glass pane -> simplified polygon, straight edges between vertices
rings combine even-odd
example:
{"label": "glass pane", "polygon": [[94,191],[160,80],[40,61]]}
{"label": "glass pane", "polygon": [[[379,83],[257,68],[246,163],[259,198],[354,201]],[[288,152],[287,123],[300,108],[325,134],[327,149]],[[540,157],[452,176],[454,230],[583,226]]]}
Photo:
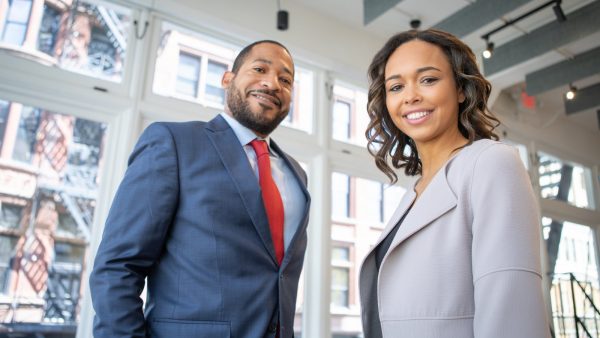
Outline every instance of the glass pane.
{"label": "glass pane", "polygon": [[25,25],[17,23],[7,23],[4,30],[3,37],[3,41],[6,43],[16,45],[21,45],[25,39],[26,29],[27,28]]}
{"label": "glass pane", "polygon": [[[126,57],[129,31],[131,27],[131,10],[117,5],[98,5],[84,0],[64,2],[46,1],[34,1],[35,8],[44,14],[36,20],[23,20],[25,13],[30,16],[25,4],[32,1],[22,1],[14,0],[10,12],[10,16],[20,20],[13,23],[27,24],[19,28],[14,25],[7,25],[3,37],[6,42],[23,48],[22,52],[28,55],[28,59],[39,60],[42,64],[54,66],[94,77],[120,82],[123,75],[123,67]],[[31,49],[36,49],[48,55],[51,60],[36,53],[31,53]],[[33,32],[27,40],[23,39],[25,31]],[[13,14],[13,6],[21,6],[17,13]]]}
{"label": "glass pane", "polygon": [[[239,47],[215,39],[167,22],[162,23],[162,40],[157,50],[157,54],[153,84],[153,92],[158,95],[182,99],[189,99],[193,97],[193,101],[212,106],[222,108],[224,101],[224,92],[221,86],[221,79],[223,74],[230,66],[233,61]],[[204,61],[204,66],[200,61]]]}
{"label": "glass pane", "polygon": [[332,270],[332,288],[331,303],[332,307],[342,307],[347,308],[349,304],[348,296],[349,284],[349,269],[345,268],[337,268],[333,267]]}
{"label": "glass pane", "polygon": [[343,247],[333,247],[332,250],[332,261],[339,262],[348,262],[350,261],[349,248]]}
{"label": "glass pane", "polygon": [[[558,334],[557,337],[575,337],[575,311],[580,319],[585,322],[587,331],[596,338],[600,333],[600,327],[595,316],[595,312],[590,299],[597,305],[600,301],[600,289],[599,285],[596,246],[594,233],[591,227],[574,223],[558,221],[550,218],[544,217],[542,221],[543,228],[550,259],[550,267],[553,271],[552,283],[550,296],[555,330]],[[558,246],[555,245],[558,238],[559,240]],[[572,308],[575,303],[577,308]],[[583,331],[580,326],[579,331]]]}
{"label": "glass pane", "polygon": [[74,337],[78,321],[84,270],[86,266],[85,257],[95,210],[100,178],[99,169],[102,158],[106,128],[106,124],[48,111],[38,107],[28,107],[12,101],[3,141],[4,147],[11,147],[12,151],[1,152],[25,163],[15,164],[8,158],[0,158],[0,309],[0,322],[18,337],[42,336],[52,331],[62,337]]}
{"label": "glass pane", "polygon": [[333,121],[332,120],[333,135],[334,139],[344,141],[349,141],[351,136],[351,126],[350,122],[351,118],[351,105],[347,102],[336,100],[334,104]]}
{"label": "glass pane", "polygon": [[294,87],[291,106],[287,117],[282,123],[282,125],[305,131],[309,133],[312,132],[312,126],[314,102],[314,73],[310,70],[295,66],[295,76]]}
{"label": "glass pane", "polygon": [[21,106],[22,109],[19,109],[16,103],[13,111],[15,115],[20,113],[20,118],[17,133],[17,137],[14,143],[13,155],[12,158],[17,161],[28,163],[32,163],[36,142],[36,135],[40,125],[40,119],[41,111],[35,108],[26,106]]}
{"label": "glass pane", "polygon": [[350,217],[349,190],[350,190],[349,183],[350,185],[349,177],[346,175],[334,172],[332,175],[332,218],[337,219],[342,219]]}
{"label": "glass pane", "polygon": [[198,57],[184,53],[179,53],[179,62],[177,72],[177,76],[176,89],[177,93],[192,97],[196,97],[197,93],[198,85],[200,74],[201,59]]}
{"label": "glass pane", "polygon": [[206,89],[205,94],[207,99],[220,104],[224,104],[225,100],[225,92],[221,85],[221,80],[228,67],[226,64],[220,63],[210,60],[209,59],[207,70]]}
{"label": "glass pane", "polygon": [[342,85],[336,84],[334,87],[334,92],[335,100],[332,115],[332,135],[333,139],[358,145],[366,146],[367,142],[365,137],[365,133],[369,120],[366,110],[367,100],[367,95],[366,91],[354,89]]}
{"label": "glass pane", "polygon": [[32,0],[13,0],[10,5],[8,12],[7,21],[19,23],[26,23],[29,21],[29,17],[31,8]]}
{"label": "glass pane", "polygon": [[539,151],[538,155],[539,161],[539,179],[541,198],[554,199],[567,202],[572,205],[582,208],[594,209],[592,189],[592,177],[590,169],[573,163],[568,163],[545,153]]}

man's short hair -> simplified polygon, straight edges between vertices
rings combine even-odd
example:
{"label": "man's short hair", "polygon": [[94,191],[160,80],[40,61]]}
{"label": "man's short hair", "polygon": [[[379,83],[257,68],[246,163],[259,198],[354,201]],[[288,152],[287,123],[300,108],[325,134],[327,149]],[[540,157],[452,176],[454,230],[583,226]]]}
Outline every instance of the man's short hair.
{"label": "man's short hair", "polygon": [[236,57],[233,64],[231,71],[236,75],[238,71],[245,61],[248,55],[251,51],[254,46],[265,43],[275,44],[275,45],[279,46],[285,50],[291,58],[291,54],[287,48],[282,44],[276,41],[272,40],[261,40],[252,43],[243,48]]}

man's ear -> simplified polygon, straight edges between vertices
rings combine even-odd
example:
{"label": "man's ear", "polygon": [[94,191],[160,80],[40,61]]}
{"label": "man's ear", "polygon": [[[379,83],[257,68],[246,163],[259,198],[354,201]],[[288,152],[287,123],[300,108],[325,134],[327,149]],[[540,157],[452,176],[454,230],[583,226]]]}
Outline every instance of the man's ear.
{"label": "man's ear", "polygon": [[223,75],[221,82],[221,84],[222,88],[227,89],[229,88],[229,86],[235,75],[234,73],[230,71],[226,71]]}

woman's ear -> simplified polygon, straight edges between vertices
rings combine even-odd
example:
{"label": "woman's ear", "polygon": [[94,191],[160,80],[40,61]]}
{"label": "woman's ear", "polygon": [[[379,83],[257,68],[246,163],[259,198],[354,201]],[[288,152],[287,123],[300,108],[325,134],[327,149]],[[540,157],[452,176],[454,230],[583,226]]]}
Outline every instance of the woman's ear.
{"label": "woman's ear", "polygon": [[462,104],[466,99],[466,95],[465,97],[463,89],[460,89],[458,95],[458,100],[459,104]]}

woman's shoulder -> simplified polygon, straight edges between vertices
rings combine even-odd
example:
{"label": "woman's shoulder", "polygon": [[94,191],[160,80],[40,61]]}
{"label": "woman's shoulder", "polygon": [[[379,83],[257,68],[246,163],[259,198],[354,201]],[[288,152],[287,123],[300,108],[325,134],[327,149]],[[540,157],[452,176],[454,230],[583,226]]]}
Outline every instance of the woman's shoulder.
{"label": "woman's shoulder", "polygon": [[452,162],[450,171],[457,173],[461,177],[465,178],[474,176],[476,172],[483,172],[487,175],[495,176],[501,173],[507,173],[515,170],[519,171],[524,170],[524,168],[516,148],[503,142],[487,139],[482,139],[476,141],[462,149]]}
{"label": "woman's shoulder", "polygon": [[518,151],[514,146],[506,144],[502,142],[488,139],[481,139],[476,141],[475,141],[470,145],[464,148],[460,153],[461,161],[465,161],[480,164],[499,164],[507,161],[512,162],[519,159]]}

